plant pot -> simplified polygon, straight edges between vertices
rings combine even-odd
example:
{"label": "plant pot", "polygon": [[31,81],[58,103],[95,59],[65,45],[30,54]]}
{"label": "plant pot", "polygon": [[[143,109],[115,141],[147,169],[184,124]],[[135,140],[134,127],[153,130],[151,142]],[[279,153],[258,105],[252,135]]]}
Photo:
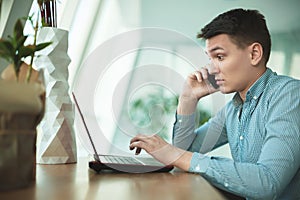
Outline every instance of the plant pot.
{"label": "plant pot", "polygon": [[[36,140],[37,136],[36,131],[36,127],[39,123],[43,115],[43,107],[44,107],[42,91],[37,84],[32,84],[4,81],[0,81],[0,153],[0,190],[16,189],[30,185],[35,180],[36,158]],[[24,95],[28,96],[23,98]]]}

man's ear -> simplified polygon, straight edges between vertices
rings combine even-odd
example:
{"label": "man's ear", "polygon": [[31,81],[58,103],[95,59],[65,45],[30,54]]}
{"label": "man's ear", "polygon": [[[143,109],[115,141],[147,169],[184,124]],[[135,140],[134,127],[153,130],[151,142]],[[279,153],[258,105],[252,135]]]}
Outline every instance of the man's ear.
{"label": "man's ear", "polygon": [[252,44],[249,47],[250,54],[251,58],[251,64],[254,65],[258,65],[261,60],[262,60],[263,56],[263,49],[261,44],[256,42]]}

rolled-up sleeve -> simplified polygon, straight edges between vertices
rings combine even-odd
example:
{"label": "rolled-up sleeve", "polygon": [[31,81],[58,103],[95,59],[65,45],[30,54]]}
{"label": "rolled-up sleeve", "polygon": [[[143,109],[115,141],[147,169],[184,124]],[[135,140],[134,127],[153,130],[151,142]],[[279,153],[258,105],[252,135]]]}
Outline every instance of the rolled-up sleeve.
{"label": "rolled-up sleeve", "polygon": [[196,136],[194,132],[195,128],[195,119],[196,114],[194,113],[190,115],[175,115],[175,122],[173,128],[173,135],[172,139],[173,145],[182,149],[187,150],[193,141],[195,137]]}

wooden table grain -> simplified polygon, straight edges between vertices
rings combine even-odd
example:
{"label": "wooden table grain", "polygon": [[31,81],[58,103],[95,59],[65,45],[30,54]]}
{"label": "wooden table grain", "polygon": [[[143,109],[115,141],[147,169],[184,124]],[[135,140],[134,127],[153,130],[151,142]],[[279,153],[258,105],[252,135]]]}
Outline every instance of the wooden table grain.
{"label": "wooden table grain", "polygon": [[198,199],[209,200],[217,200],[230,199],[222,192],[211,185],[203,178],[199,175],[175,170],[169,173],[155,173],[135,174],[108,172],[96,173],[88,168],[88,158],[80,158],[76,164],[46,165],[37,164],[36,175],[36,180],[28,187],[20,189],[0,192],[0,200],[26,199],[35,200],[82,200],[86,199],[131,200],[190,200]]}

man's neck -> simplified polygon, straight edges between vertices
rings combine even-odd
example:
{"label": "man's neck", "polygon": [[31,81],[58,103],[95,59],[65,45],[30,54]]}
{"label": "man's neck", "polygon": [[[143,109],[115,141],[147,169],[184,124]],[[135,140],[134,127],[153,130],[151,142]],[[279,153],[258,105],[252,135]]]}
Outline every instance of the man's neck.
{"label": "man's neck", "polygon": [[256,81],[264,74],[267,69],[265,66],[264,68],[261,68],[263,69],[257,71],[253,77],[252,81],[250,82],[249,83],[247,87],[242,91],[239,91],[239,94],[243,102],[245,102],[246,99],[246,95],[249,90]]}

